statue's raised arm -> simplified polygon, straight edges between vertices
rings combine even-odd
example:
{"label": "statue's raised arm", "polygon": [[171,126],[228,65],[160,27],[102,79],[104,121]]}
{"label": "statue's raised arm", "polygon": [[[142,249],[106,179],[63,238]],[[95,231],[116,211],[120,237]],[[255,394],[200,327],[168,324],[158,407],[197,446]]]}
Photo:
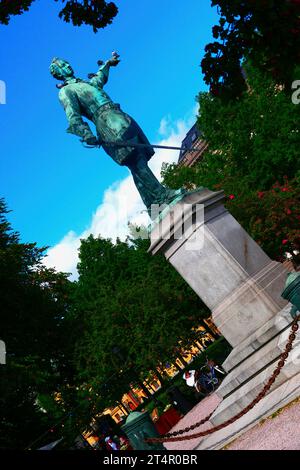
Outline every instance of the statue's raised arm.
{"label": "statue's raised arm", "polygon": [[94,86],[101,88],[107,83],[109,76],[109,71],[110,67],[115,66],[117,66],[120,61],[119,57],[121,57],[115,52],[112,53],[112,58],[108,60],[104,63],[100,60],[98,61],[99,69],[97,73],[92,73],[87,76],[90,78],[90,83]]}

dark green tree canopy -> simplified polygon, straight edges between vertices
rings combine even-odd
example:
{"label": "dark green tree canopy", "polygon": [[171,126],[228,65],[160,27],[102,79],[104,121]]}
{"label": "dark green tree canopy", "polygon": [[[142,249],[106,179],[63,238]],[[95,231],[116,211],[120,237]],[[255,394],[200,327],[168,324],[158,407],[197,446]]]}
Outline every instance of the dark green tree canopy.
{"label": "dark green tree canopy", "polygon": [[94,391],[103,391],[103,384],[107,384],[105,398],[115,400],[128,390],[131,382],[145,379],[151,370],[177,357],[179,350],[187,345],[192,335],[191,328],[199,326],[201,318],[209,316],[210,312],[196,295],[162,256],[152,256],[147,252],[149,240],[133,240],[129,243],[117,241],[114,245],[110,240],[91,237],[82,241],[80,250],[79,279],[74,292],[75,296],[72,309],[74,318],[81,326],[81,331],[76,340],[76,354],[79,379],[91,385]]}
{"label": "dark green tree canopy", "polygon": [[[300,107],[293,104],[289,95],[270,78],[268,74],[248,63],[244,65],[248,78],[248,88],[238,100],[223,101],[209,93],[201,93],[198,97],[200,108],[198,119],[198,125],[203,137],[209,144],[208,150],[194,170],[190,168],[180,168],[175,165],[166,167],[173,170],[168,178],[168,172],[164,171],[165,183],[172,187],[178,187],[189,180],[189,174],[194,175],[190,182],[212,188],[217,184],[224,185],[231,179],[236,188],[246,187],[259,191],[267,190],[277,181],[282,183],[285,175],[290,179],[300,173],[299,146],[299,121]],[[295,71],[296,75],[300,73],[300,66]],[[177,174],[178,178],[174,179]]]}
{"label": "dark green tree canopy", "polygon": [[206,83],[210,86],[210,90],[213,94],[227,98],[239,96],[246,86],[241,64],[243,59],[250,59],[255,66],[269,73],[279,83],[286,84],[290,87],[293,76],[294,66],[300,62],[300,4],[298,0],[212,0],[212,6],[217,6],[220,17],[219,25],[213,26],[213,35],[216,40],[206,46],[204,58],[201,63]]}
{"label": "dark green tree canopy", "polygon": [[68,338],[65,318],[68,308],[68,296],[69,282],[66,275],[44,267],[41,262],[46,249],[37,247],[35,243],[21,243],[17,232],[13,231],[7,219],[7,209],[4,201],[0,199],[0,286],[1,308],[1,340],[5,341],[7,353],[6,364],[0,367],[0,448],[23,448],[45,431],[53,419],[53,415],[41,411],[39,399],[40,395],[53,402],[53,394],[63,390],[66,385],[72,386],[72,366],[70,360]]}
{"label": "dark green tree canopy", "polygon": [[[200,93],[199,98],[200,110],[198,118],[198,126],[209,145],[201,160],[193,167],[166,165],[163,171],[164,181],[169,187],[194,186],[205,186],[212,190],[223,189],[227,197],[226,205],[232,214],[244,228],[262,247],[270,257],[283,261],[288,251],[293,258],[299,247],[299,193],[300,171],[299,146],[299,117],[300,107],[293,104],[290,97],[284,91],[268,74],[249,64],[245,64],[248,78],[248,89],[236,100],[224,100],[209,93]],[[299,75],[300,71],[298,66],[295,73]]]}
{"label": "dark green tree canopy", "polygon": [[[92,26],[95,33],[99,29],[103,28],[112,23],[113,18],[117,15],[118,11],[116,5],[112,2],[108,2],[104,0],[54,0],[65,4],[59,14],[60,18],[69,23],[70,22],[75,26],[80,26],[84,24]],[[35,0],[0,0],[0,23],[7,25],[10,22],[11,16],[20,15],[29,10],[30,7]]]}

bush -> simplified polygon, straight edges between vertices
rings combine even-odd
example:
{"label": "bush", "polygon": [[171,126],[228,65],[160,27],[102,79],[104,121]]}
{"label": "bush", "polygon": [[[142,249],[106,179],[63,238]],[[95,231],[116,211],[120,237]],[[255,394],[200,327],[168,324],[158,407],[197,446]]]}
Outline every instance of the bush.
{"label": "bush", "polygon": [[297,256],[297,252],[300,248],[300,234],[299,230],[300,212],[300,201],[299,184],[300,180],[297,178],[289,181],[286,176],[282,183],[275,183],[269,190],[263,191],[241,191],[237,190],[230,194],[226,205],[230,212],[272,259],[283,262],[286,258],[286,252],[296,261]]}
{"label": "bush", "polygon": [[192,369],[198,369],[204,365],[206,361],[206,357],[213,360],[218,364],[221,365],[225,360],[230,353],[232,348],[225,338],[222,337],[212,343],[201,355],[197,356],[194,360],[185,370]]}

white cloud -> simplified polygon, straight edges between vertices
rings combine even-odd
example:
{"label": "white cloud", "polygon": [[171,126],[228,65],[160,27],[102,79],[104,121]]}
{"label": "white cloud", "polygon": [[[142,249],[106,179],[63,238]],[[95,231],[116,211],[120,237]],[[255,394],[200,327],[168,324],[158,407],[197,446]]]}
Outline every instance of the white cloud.
{"label": "white cloud", "polygon": [[160,124],[159,131],[158,131],[160,135],[165,136],[169,135],[168,134],[169,128],[170,130],[171,120],[170,115],[169,115],[162,118]]}
{"label": "white cloud", "polygon": [[[80,246],[80,240],[86,238],[91,234],[115,240],[118,236],[123,241],[128,234],[128,222],[140,225],[147,225],[151,222],[130,174],[130,172],[127,177],[111,185],[104,193],[102,201],[91,218],[90,224],[88,228],[78,235],[74,231],[70,230],[57,245],[49,249],[47,255],[44,260],[46,266],[55,268],[59,271],[72,273],[72,278],[76,279],[78,275],[76,267],[78,262],[78,250]],[[159,132],[166,137],[158,143],[159,145],[176,146],[180,145],[187,132],[195,121],[196,108],[186,120],[178,120],[173,126],[169,116],[161,120]],[[166,162],[171,163],[177,161],[178,157],[178,151],[158,149],[148,164],[158,179],[161,179],[160,174],[162,163]]]}

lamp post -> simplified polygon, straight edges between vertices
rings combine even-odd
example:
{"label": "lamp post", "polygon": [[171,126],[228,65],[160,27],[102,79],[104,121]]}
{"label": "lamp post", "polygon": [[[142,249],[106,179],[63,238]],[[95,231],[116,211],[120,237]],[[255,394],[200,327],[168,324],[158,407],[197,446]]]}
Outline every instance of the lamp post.
{"label": "lamp post", "polygon": [[1,364],[5,365],[6,363],[6,346],[4,341],[2,340],[0,340],[0,364]]}

